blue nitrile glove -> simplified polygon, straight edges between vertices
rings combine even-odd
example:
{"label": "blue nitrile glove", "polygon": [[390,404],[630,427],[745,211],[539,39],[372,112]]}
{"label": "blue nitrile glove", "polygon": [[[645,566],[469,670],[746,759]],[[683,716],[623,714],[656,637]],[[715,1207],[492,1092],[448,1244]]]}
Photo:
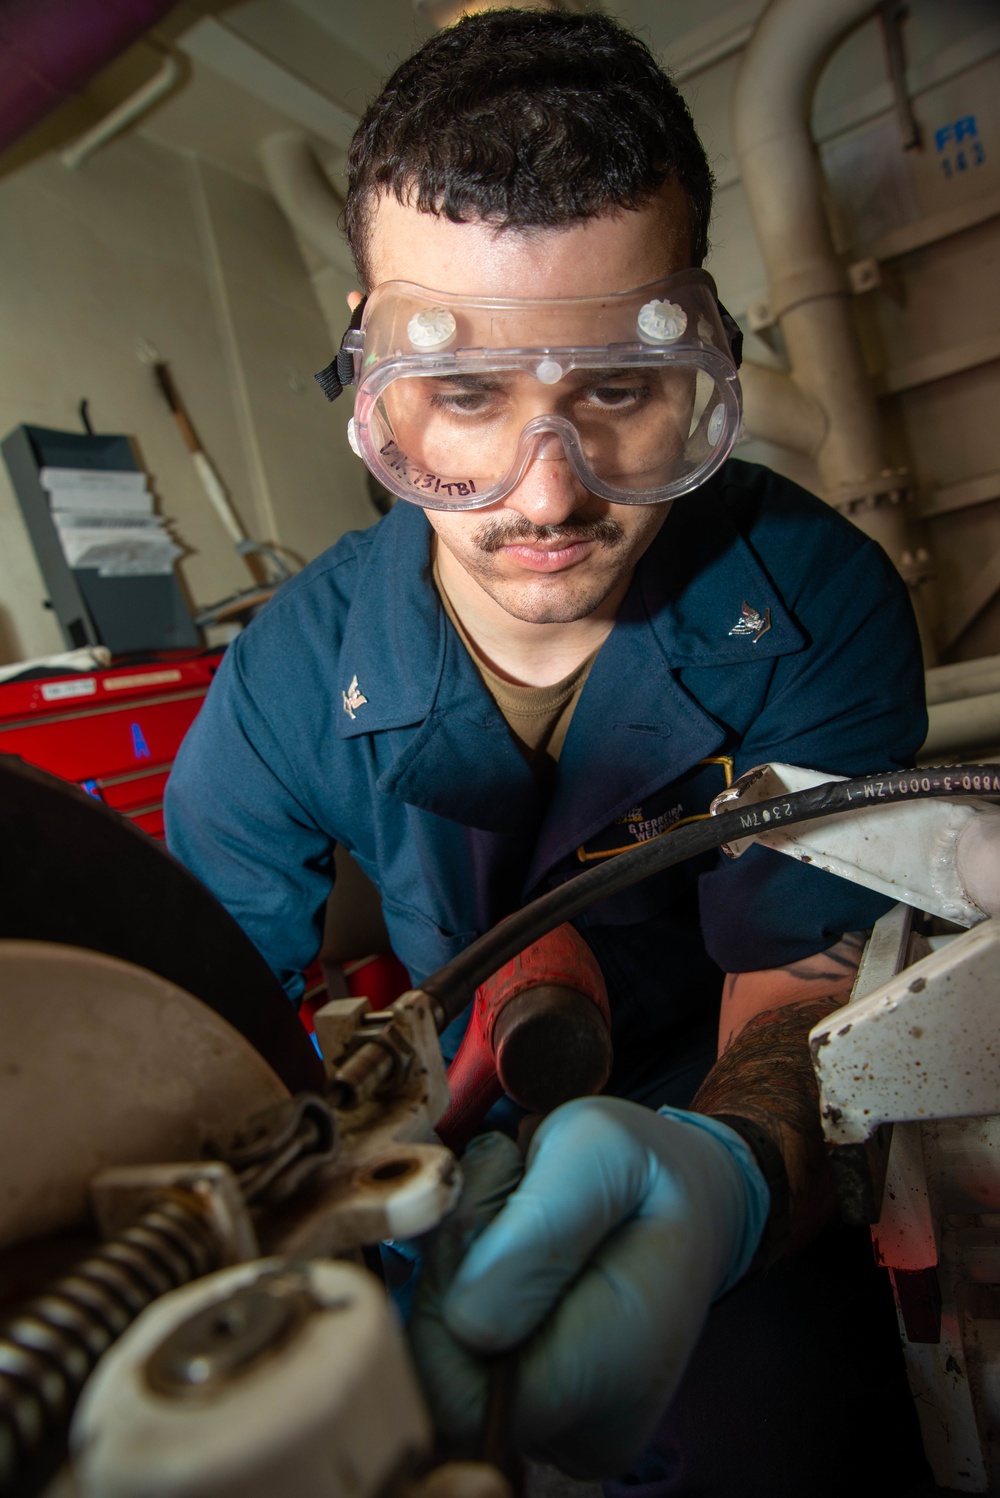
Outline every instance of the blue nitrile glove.
{"label": "blue nitrile glove", "polygon": [[587,1480],[623,1470],[648,1438],[675,1391],[712,1299],[733,1285],[749,1267],[768,1217],[769,1190],[747,1144],[727,1126],[701,1115],[665,1108],[658,1113],[623,1100],[595,1096],[564,1104],[542,1123],[531,1142],[521,1184],[518,1151],[509,1139],[491,1134],[473,1142],[462,1161],[466,1186],[457,1212],[430,1239],[410,1329],[411,1345],[438,1427],[460,1450],[473,1453],[483,1415],[490,1357],[525,1342],[519,1362],[513,1436],[516,1449]]}

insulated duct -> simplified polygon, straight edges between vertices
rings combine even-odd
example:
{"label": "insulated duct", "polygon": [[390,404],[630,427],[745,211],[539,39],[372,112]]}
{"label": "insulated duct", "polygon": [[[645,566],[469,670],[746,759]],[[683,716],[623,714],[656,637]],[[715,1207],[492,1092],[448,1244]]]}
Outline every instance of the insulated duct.
{"label": "insulated duct", "polygon": [[789,376],[785,371],[749,361],[743,361],[740,372],[746,427],[752,436],[790,448],[815,459],[826,438],[829,424],[825,413],[819,403]]}
{"label": "insulated duct", "polygon": [[964,751],[975,747],[1000,745],[1000,655],[931,668],[926,674],[926,694],[929,718],[928,736],[921,751],[922,759]]}
{"label": "insulated duct", "polygon": [[42,119],[86,85],[93,76],[139,38],[176,5],[177,0],[0,0],[0,150],[5,150]]}
{"label": "insulated duct", "polygon": [[295,232],[321,259],[352,278],[355,274],[352,259],[341,225],[342,203],[308,139],[301,132],[277,132],[265,138],[258,147],[258,157],[273,194]]}
{"label": "insulated duct", "polygon": [[177,59],[168,53],[163,53],[163,60],[157,72],[151,79],[113,109],[62,153],[63,164],[70,170],[76,170],[92,155],[126,129],[173,89],[181,75],[181,69]]}
{"label": "insulated duct", "polygon": [[[909,476],[891,467],[881,434],[878,409],[851,314],[851,288],[835,249],[823,201],[823,178],[808,123],[815,87],[825,63],[842,38],[877,9],[877,0],[772,0],[757,25],[741,65],[734,92],[733,130],[743,183],[769,281],[771,308],[782,328],[795,385],[821,409],[827,427],[814,453],[826,498],[881,544],[912,585],[917,583],[903,504],[910,489]],[[793,445],[809,450],[814,430]]]}

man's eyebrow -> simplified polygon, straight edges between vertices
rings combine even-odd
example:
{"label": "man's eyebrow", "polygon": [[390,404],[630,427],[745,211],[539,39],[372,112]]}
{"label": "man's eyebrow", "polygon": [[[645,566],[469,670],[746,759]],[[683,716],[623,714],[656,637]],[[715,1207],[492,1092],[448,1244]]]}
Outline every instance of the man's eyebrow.
{"label": "man's eyebrow", "polygon": [[[471,392],[495,389],[521,372],[531,373],[530,368],[526,371],[510,369],[480,374],[454,372],[430,376],[436,384],[444,384]],[[627,365],[611,368],[589,365],[567,370],[567,376],[575,376],[581,380],[593,379],[598,376],[602,381],[633,378],[643,373],[641,367]]]}
{"label": "man's eyebrow", "polygon": [[465,374],[456,372],[430,376],[435,385],[444,384],[466,391],[475,392],[496,389],[501,382],[500,372],[493,374]]}
{"label": "man's eyebrow", "polygon": [[647,372],[640,366],[627,365],[619,367],[608,368],[601,366],[586,366],[570,372],[574,373],[593,376],[599,376],[603,380],[609,380],[625,378],[634,378]]}

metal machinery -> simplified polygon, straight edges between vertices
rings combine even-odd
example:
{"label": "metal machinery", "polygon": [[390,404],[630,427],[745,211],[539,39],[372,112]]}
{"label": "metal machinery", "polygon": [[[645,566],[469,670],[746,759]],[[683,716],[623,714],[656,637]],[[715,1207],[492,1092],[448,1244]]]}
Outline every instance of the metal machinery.
{"label": "metal machinery", "polygon": [[[810,1041],[842,1214],[848,1221],[871,1224],[875,1255],[892,1280],[908,1376],[929,1461],[939,1486],[970,1492],[1000,1492],[1000,1028],[1000,807],[964,799],[860,812],[852,818],[755,836],[755,840],[901,899],[873,929],[848,1005],[812,1030]],[[816,777],[793,767],[772,765],[728,793],[753,816],[753,800],[814,783]],[[912,926],[915,908],[969,929],[935,949]],[[995,794],[997,781],[958,769],[956,790]]]}
{"label": "metal machinery", "polygon": [[[427,1464],[430,1426],[384,1294],[358,1263],[360,1245],[428,1230],[454,1203],[460,1180],[450,1151],[428,1140],[449,1096],[428,1001],[411,995],[395,1007],[383,1049],[384,1021],[371,1020],[372,1044],[338,1072],[339,1102],[351,1084],[363,1095],[379,1069],[364,1061],[386,1061],[381,1098],[335,1111],[323,1065],[272,976],[227,915],[156,843],[84,793],[14,760],[1,761],[5,862],[0,973],[0,1136],[4,1141],[0,1268],[5,1317],[0,1339],[0,1492],[38,1493],[62,1462],[65,1428],[80,1388],[107,1348],[149,1303],[185,1284],[184,1299],[160,1299],[146,1328],[158,1343],[167,1325],[188,1328],[164,1353],[161,1393],[124,1371],[136,1343],[125,1338],[100,1365],[114,1387],[112,1420],[105,1418],[96,1379],[79,1414],[80,1460],[55,1483],[71,1493],[275,1493],[289,1479],[296,1494],[373,1494]],[[321,1017],[319,1029],[330,1055],[338,1057],[355,1030],[368,1036],[363,1004],[349,1001]],[[150,1436],[138,1408],[146,1398],[154,1417],[173,1415],[180,1425]]]}
{"label": "metal machinery", "polygon": [[[843,782],[777,765],[745,777],[714,806],[714,817],[633,851],[549,894],[387,1010],[372,1014],[364,1000],[337,1000],[316,1015],[321,1062],[272,976],[230,919],[167,853],[87,796],[15,761],[0,762],[5,863],[0,911],[0,1133],[4,1143],[0,1205],[0,1492],[54,1498],[274,1498],[378,1498],[389,1491],[429,1498],[504,1498],[506,1480],[491,1463],[433,1465],[431,1425],[384,1291],[361,1266],[366,1246],[430,1230],[456,1202],[461,1172],[433,1131],[449,1100],[436,1034],[490,972],[603,892],[612,876],[631,882],[662,860],[725,842],[735,856],[753,839],[898,894],[905,903],[875,929],[850,1007],[813,1032],[828,1138],[851,1212],[878,1216],[883,1166],[887,1185],[875,1240],[893,1275],[916,1393],[934,1401],[951,1434],[943,1454],[924,1430],[940,1481],[985,1492],[992,1474],[994,1343],[1000,1177],[993,1163],[1000,1111],[1000,1052],[988,1020],[997,985],[1000,811],[981,798],[1000,795],[1000,769],[913,772],[912,792],[947,798],[902,809],[881,803],[911,796],[906,776]],[[911,905],[974,929],[928,956],[906,936]]]}

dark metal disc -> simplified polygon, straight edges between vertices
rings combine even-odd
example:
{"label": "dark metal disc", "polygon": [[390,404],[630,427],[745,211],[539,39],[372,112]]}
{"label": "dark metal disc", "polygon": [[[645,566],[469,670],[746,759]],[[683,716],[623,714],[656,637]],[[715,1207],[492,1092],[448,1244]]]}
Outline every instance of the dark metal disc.
{"label": "dark metal disc", "polygon": [[[121,958],[160,975],[205,1003],[237,1029],[260,1053],[290,1091],[324,1090],[324,1068],[278,981],[246,935],[208,890],[160,844],[78,788],[8,755],[0,755],[0,937],[58,943],[86,948]],[[0,1002],[16,1002],[16,995],[0,995]]]}

